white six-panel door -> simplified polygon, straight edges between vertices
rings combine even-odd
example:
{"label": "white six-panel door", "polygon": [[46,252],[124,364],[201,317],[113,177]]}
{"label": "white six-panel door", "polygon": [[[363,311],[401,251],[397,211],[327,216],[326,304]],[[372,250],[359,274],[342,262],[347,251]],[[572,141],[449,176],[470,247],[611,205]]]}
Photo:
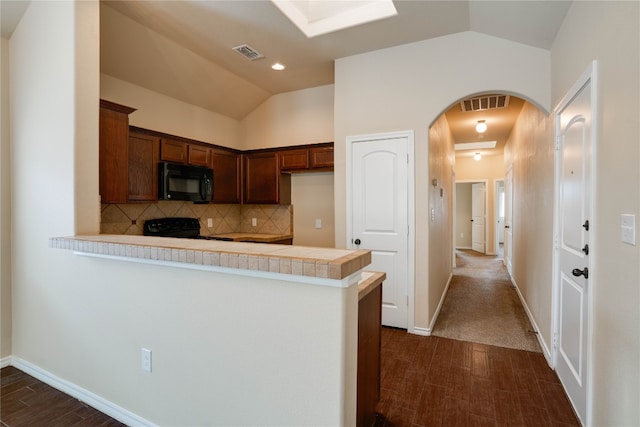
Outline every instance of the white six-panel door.
{"label": "white six-panel door", "polygon": [[407,187],[408,137],[392,137],[382,139],[358,140],[351,143],[351,178],[350,199],[346,202],[351,205],[351,246],[372,251],[372,262],[366,269],[385,272],[387,276],[383,283],[382,308],[382,324],[402,328],[408,328],[408,195]]}
{"label": "white six-panel door", "polygon": [[594,222],[592,217],[591,180],[592,149],[594,130],[592,119],[593,96],[592,91],[592,77],[588,77],[568,94],[556,111],[558,193],[557,222],[557,303],[558,307],[556,365],[557,372],[583,425],[588,425],[587,415],[589,355],[588,345],[589,337],[589,305],[593,272],[590,260],[593,255],[592,237]]}

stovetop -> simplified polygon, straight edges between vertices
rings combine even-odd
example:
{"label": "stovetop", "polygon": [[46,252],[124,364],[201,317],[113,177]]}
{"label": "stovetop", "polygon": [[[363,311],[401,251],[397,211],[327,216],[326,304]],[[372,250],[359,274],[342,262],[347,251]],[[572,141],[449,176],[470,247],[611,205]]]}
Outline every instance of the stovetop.
{"label": "stovetop", "polygon": [[215,240],[221,240],[232,241],[233,239],[229,238],[210,236],[204,236],[200,235],[200,224],[198,219],[185,217],[170,217],[168,218],[162,218],[146,220],[143,229],[143,233],[145,236],[168,237]]}

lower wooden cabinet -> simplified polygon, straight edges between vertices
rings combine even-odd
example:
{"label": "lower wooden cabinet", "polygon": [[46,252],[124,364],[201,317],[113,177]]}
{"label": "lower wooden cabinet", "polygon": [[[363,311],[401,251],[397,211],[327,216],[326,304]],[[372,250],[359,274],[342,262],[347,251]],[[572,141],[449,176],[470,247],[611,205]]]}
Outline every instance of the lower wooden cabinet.
{"label": "lower wooden cabinet", "polygon": [[129,137],[128,174],[128,201],[158,201],[158,169],[159,149],[160,143],[159,138],[142,133],[138,133],[134,131],[130,131]]}
{"label": "lower wooden cabinet", "polygon": [[376,405],[380,399],[381,345],[381,320],[382,284],[379,285],[359,301],[358,312],[358,347],[357,370],[357,404],[356,423],[357,427],[373,426],[376,418]]}

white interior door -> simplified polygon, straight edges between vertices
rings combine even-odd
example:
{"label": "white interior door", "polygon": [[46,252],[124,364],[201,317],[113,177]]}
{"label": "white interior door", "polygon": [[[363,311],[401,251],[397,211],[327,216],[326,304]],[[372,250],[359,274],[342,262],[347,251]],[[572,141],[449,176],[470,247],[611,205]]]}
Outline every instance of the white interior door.
{"label": "white interior door", "polygon": [[485,254],[485,192],[485,183],[472,183],[472,250]]}
{"label": "white interior door", "polygon": [[352,232],[351,241],[354,247],[372,250],[372,263],[366,268],[375,271],[384,271],[387,276],[383,283],[382,300],[382,324],[407,329],[408,289],[408,183],[407,179],[408,145],[408,137],[398,137],[386,139],[356,141],[351,144],[352,153],[351,176],[351,192]]}
{"label": "white interior door", "polygon": [[505,175],[504,200],[505,207],[504,212],[504,262],[509,274],[512,275],[513,243],[513,219],[512,221],[513,213],[512,207],[513,195],[513,185],[512,170],[510,167]]}
{"label": "white interior door", "polygon": [[587,393],[589,320],[590,266],[590,235],[592,231],[590,190],[591,180],[592,128],[592,107],[591,78],[576,90],[569,94],[566,102],[559,107],[556,113],[557,136],[558,194],[557,224],[558,228],[557,277],[558,288],[557,299],[559,313],[557,319],[557,352],[556,369],[576,412],[584,425],[588,425],[586,418],[587,412]]}

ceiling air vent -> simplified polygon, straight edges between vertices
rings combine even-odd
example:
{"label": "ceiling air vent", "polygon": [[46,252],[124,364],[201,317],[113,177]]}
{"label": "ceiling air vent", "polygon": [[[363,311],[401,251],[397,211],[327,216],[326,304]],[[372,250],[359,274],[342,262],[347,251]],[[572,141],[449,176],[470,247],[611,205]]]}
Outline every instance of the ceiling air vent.
{"label": "ceiling air vent", "polygon": [[242,44],[244,45],[237,46],[232,48],[232,49],[246,58],[253,61],[264,57],[264,55],[263,55],[248,45],[246,44]]}
{"label": "ceiling air vent", "polygon": [[487,96],[477,97],[466,99],[460,102],[461,108],[463,112],[478,111],[503,108],[508,106],[510,97],[509,95],[485,95]]}

